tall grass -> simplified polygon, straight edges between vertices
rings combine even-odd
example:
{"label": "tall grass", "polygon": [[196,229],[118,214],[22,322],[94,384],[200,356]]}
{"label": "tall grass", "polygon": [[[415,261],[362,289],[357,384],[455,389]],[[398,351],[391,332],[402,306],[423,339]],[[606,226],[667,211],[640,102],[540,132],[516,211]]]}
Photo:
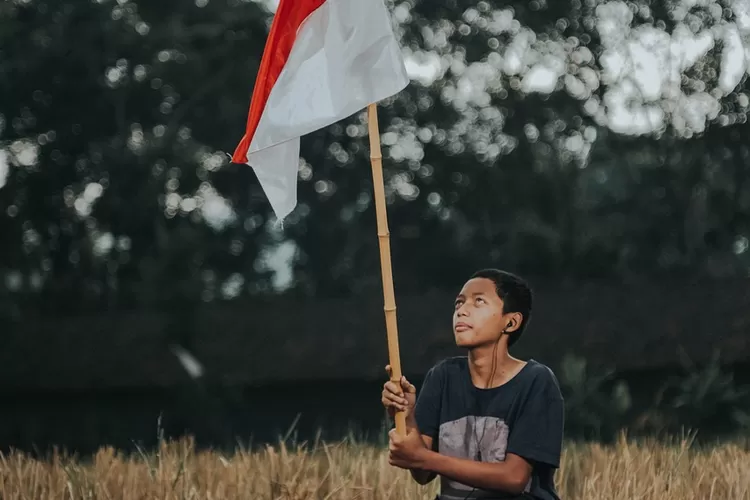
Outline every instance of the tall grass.
{"label": "tall grass", "polygon": [[[239,449],[230,456],[214,451],[197,451],[191,438],[173,442],[163,442],[155,453],[121,454],[110,448],[104,448],[86,461],[57,452],[42,462],[17,451],[0,456],[0,496],[3,500],[102,499],[229,499],[338,500],[433,499],[437,491],[437,481],[426,487],[415,485],[408,472],[388,466],[387,453],[382,447],[360,444],[349,440],[334,444],[321,443],[309,446],[280,444],[253,451]],[[614,446],[567,443],[557,481],[562,498],[573,500],[703,500],[750,499],[750,451],[738,444],[724,444],[710,448],[698,448],[688,439],[665,444],[654,441],[631,441],[622,437]]]}

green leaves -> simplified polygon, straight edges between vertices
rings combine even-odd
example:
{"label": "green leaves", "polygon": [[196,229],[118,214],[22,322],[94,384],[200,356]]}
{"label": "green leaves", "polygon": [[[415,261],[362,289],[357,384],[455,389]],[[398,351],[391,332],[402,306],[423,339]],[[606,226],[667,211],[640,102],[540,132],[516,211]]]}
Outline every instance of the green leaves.
{"label": "green leaves", "polygon": [[614,370],[592,373],[588,368],[586,360],[573,354],[564,356],[559,372],[559,379],[565,400],[566,418],[566,432],[579,437],[601,439],[605,440],[612,439],[625,423],[624,418],[632,403],[628,386],[624,382],[614,380]]}
{"label": "green leaves", "polygon": [[709,363],[702,367],[696,366],[689,362],[685,363],[686,373],[680,377],[673,377],[664,384],[660,401],[662,407],[672,415],[673,424],[696,429],[708,427],[730,433],[743,429],[750,429],[750,386],[737,384],[731,372],[722,367],[718,350],[715,350]]}
{"label": "green leaves", "polygon": [[[743,275],[750,264],[750,226],[747,135],[750,86],[746,77],[722,80],[725,46],[716,38],[713,50],[689,55],[694,64],[678,74],[655,71],[653,80],[638,84],[626,79],[641,73],[616,41],[621,37],[637,49],[645,37],[669,43],[725,36],[736,42],[730,10],[701,5],[675,19],[673,6],[612,2],[603,7],[580,1],[492,4],[488,2],[411,0],[388,2],[413,81],[406,90],[379,105],[395,279],[399,293],[421,293],[426,287],[455,287],[476,267],[500,266],[550,279],[629,279],[672,274]],[[366,126],[363,113],[303,138],[298,207],[278,234],[270,225],[268,204],[248,167],[227,165],[226,159],[241,137],[272,13],[260,2],[228,0],[184,2],[33,0],[0,3],[0,161],[7,163],[0,186],[0,233],[8,244],[0,248],[0,275],[22,273],[28,307],[70,312],[157,304],[179,287],[190,300],[215,300],[223,287],[242,282],[238,294],[275,293],[268,261],[282,242],[293,251],[279,272],[290,276],[290,293],[321,296],[379,293],[380,276]],[[646,64],[665,50],[660,46],[641,53]],[[91,186],[102,186],[101,195],[90,201]],[[149,280],[140,280],[141,269],[149,269]],[[732,90],[715,93],[721,81]],[[16,289],[5,296],[22,301]],[[626,94],[640,88],[647,97]],[[103,245],[102,239],[129,245]]]}
{"label": "green leaves", "polygon": [[591,371],[586,360],[575,355],[566,355],[557,372],[565,400],[566,414],[566,433],[575,438],[610,440],[615,438],[618,432],[625,429],[634,434],[677,434],[687,431],[696,432],[702,437],[729,436],[750,430],[750,386],[738,384],[729,369],[721,363],[719,352],[715,351],[710,361],[703,366],[698,366],[686,361],[683,374],[666,376],[655,374],[636,374],[629,385],[625,380],[628,374],[616,374],[614,370]]}

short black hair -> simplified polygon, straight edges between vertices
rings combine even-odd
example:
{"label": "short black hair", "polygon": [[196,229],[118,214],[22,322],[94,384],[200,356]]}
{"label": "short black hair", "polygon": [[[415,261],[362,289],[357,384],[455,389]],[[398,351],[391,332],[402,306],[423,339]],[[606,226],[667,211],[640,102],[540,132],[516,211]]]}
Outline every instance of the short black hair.
{"label": "short black hair", "polygon": [[521,323],[517,330],[509,334],[509,347],[516,343],[520,338],[528,324],[531,318],[532,302],[533,294],[531,288],[525,280],[516,275],[506,271],[492,268],[488,268],[475,272],[470,279],[479,278],[484,278],[492,280],[494,282],[497,294],[504,302],[503,313],[516,312],[522,314],[523,318]]}

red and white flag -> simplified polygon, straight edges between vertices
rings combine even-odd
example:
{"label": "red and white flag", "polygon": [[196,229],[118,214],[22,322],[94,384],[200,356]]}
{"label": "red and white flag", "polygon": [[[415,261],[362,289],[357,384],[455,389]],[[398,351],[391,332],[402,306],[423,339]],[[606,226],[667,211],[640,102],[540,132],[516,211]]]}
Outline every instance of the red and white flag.
{"label": "red and white flag", "polygon": [[266,44],[252,97],[245,134],[235,151],[231,161],[252,166],[278,220],[283,220],[297,205],[297,180],[299,164],[300,137],[344,119],[374,103],[396,94],[406,87],[409,81],[399,45],[393,33],[389,15],[382,0],[280,0]]}

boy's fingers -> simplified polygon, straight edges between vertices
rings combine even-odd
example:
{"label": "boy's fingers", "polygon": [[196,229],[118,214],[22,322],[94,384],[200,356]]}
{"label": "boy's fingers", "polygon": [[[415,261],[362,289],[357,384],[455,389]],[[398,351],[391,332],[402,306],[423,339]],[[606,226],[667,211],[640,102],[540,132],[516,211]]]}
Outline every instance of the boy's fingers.
{"label": "boy's fingers", "polygon": [[409,382],[406,378],[402,376],[401,381],[401,387],[407,392],[416,392],[416,389],[414,385]]}
{"label": "boy's fingers", "polygon": [[403,392],[401,388],[393,382],[389,381],[384,386],[387,392],[400,396],[403,396]]}
{"label": "boy's fingers", "polygon": [[408,404],[407,400],[394,394],[386,393],[384,396],[384,400],[386,400],[389,402],[399,406],[399,407],[403,407],[407,404]]}
{"label": "boy's fingers", "polygon": [[385,397],[381,399],[384,406],[390,409],[394,409],[403,410],[403,405],[401,405],[394,401]]}
{"label": "boy's fingers", "polygon": [[389,402],[384,404],[384,405],[388,410],[392,412],[399,411],[406,411],[406,409],[404,406],[395,404],[396,403]]}

